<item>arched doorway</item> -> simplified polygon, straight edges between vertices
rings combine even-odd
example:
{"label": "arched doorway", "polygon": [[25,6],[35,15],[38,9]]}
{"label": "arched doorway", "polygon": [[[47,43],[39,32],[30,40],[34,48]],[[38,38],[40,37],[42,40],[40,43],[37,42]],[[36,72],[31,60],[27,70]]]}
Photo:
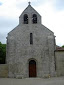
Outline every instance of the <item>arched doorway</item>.
{"label": "arched doorway", "polygon": [[36,62],[34,60],[30,60],[32,61],[29,61],[29,77],[36,77]]}

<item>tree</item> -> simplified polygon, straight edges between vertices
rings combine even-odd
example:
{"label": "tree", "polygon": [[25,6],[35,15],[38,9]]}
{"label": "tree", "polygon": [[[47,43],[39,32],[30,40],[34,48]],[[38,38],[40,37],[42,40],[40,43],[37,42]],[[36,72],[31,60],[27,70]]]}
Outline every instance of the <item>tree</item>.
{"label": "tree", "polygon": [[5,64],[6,54],[6,44],[2,44],[0,41],[0,64]]}
{"label": "tree", "polygon": [[62,47],[64,48],[64,44]]}

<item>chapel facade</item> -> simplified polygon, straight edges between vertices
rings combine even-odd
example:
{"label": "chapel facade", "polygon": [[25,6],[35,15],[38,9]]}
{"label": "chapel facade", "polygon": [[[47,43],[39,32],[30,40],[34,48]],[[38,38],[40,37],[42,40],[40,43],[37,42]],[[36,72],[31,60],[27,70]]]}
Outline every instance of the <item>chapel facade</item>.
{"label": "chapel facade", "polygon": [[42,77],[54,76],[56,71],[55,70],[55,50],[56,46],[55,41],[55,36],[53,32],[43,25],[42,26],[41,20],[41,16],[30,4],[29,2],[29,5],[27,7],[22,13],[19,18],[19,25],[12,30],[12,31],[8,33],[7,40],[7,54],[6,61],[8,65],[8,77],[18,78],[22,78],[37,77],[44,78]]}

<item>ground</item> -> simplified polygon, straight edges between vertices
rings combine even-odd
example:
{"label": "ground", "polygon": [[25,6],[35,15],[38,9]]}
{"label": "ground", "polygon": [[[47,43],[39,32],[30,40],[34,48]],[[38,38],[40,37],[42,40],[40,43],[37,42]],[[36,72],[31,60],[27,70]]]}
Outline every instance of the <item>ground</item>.
{"label": "ground", "polygon": [[55,77],[53,78],[48,78],[44,79],[40,78],[32,78],[20,79],[6,78],[0,78],[0,85],[64,85],[64,77]]}

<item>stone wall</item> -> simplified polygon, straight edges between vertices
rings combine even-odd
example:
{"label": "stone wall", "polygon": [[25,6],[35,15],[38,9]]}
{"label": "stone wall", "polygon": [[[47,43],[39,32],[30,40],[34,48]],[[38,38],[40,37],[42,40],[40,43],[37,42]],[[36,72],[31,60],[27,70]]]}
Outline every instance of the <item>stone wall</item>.
{"label": "stone wall", "polygon": [[64,76],[64,51],[57,51],[55,52],[56,60],[56,68],[57,76]]}
{"label": "stone wall", "polygon": [[[64,76],[64,51],[57,51],[55,52],[56,60],[56,70],[57,76]],[[8,65],[6,64],[0,64],[0,78],[3,77],[8,77]]]}
{"label": "stone wall", "polygon": [[0,78],[3,77],[8,77],[8,65],[6,64],[0,64]]}

